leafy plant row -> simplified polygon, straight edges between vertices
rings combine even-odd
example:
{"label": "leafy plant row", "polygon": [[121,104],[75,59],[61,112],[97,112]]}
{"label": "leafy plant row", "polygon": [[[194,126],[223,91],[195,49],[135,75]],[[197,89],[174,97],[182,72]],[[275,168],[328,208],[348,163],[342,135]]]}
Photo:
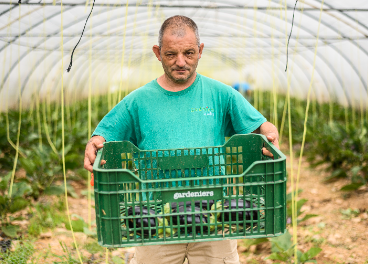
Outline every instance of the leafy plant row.
{"label": "leafy plant row", "polygon": [[[352,182],[341,189],[344,191],[349,191],[354,190],[367,183],[368,179],[368,137],[367,133],[368,129],[368,113],[366,109],[356,109],[342,106],[334,102],[322,103],[312,101],[309,108],[307,126],[304,155],[312,166],[316,167],[322,165],[331,174],[326,180],[330,181],[342,178],[347,178]],[[282,133],[282,142],[289,142],[289,137],[288,106],[285,112],[286,97],[282,95],[277,95],[276,113],[274,110],[274,97],[272,93],[265,92],[261,95],[250,97],[250,101],[260,109],[261,113],[267,117],[271,122],[276,123],[280,132]],[[294,151],[299,152],[303,137],[305,114],[307,103],[305,100],[292,98],[290,103],[291,129]]]}

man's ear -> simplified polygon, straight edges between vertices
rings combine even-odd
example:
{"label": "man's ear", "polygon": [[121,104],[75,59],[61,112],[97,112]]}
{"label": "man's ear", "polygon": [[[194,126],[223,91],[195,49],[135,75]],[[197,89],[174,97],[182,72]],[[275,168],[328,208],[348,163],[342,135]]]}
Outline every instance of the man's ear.
{"label": "man's ear", "polygon": [[199,58],[197,59],[200,59],[201,58],[204,47],[204,46],[203,42],[201,45],[200,43],[199,50]]}
{"label": "man's ear", "polygon": [[158,60],[161,61],[161,52],[159,46],[155,45],[154,45],[152,49]]}

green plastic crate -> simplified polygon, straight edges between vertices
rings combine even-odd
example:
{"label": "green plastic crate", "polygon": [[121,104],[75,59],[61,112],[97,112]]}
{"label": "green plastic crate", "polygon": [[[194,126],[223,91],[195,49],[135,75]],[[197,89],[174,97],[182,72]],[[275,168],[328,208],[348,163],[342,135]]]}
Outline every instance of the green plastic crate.
{"label": "green plastic crate", "polygon": [[[99,244],[105,247],[125,247],[149,245],[183,243],[234,239],[272,237],[284,234],[286,226],[286,157],[262,135],[249,134],[245,135],[234,135],[223,146],[164,150],[141,150],[128,141],[105,143],[103,148],[99,150],[93,167],[97,232]],[[266,147],[274,155],[272,159],[262,154],[262,147]],[[101,160],[106,160],[106,164],[100,165]]]}

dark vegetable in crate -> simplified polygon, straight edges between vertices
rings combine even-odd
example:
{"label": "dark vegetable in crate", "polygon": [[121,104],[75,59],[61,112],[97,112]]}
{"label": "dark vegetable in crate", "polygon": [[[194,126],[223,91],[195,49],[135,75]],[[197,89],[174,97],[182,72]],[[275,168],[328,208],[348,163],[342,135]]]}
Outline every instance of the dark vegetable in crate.
{"label": "dark vegetable in crate", "polygon": [[[148,211],[147,207],[142,206],[142,211],[140,206],[135,206],[134,209],[135,217],[133,220],[132,218],[128,219],[127,224],[128,227],[134,229],[134,221],[136,225],[136,228],[140,228],[142,227],[147,228],[149,227],[149,223],[150,221],[151,230],[144,230],[144,232],[143,233],[147,235],[148,235],[150,231],[152,235],[156,233],[156,228],[155,230],[156,225],[156,221],[155,217],[143,218],[140,217],[143,216],[148,215]],[[133,209],[131,206],[127,211],[127,216],[134,216],[133,213]],[[150,209],[149,211],[151,215],[152,215],[156,214],[154,210]],[[137,229],[137,232],[141,232],[141,229]]]}
{"label": "dark vegetable in crate", "polygon": [[[224,210],[228,210],[224,212],[223,211],[224,217],[224,221],[228,222],[229,220],[230,222],[230,215],[231,217],[231,222],[236,222],[237,220],[237,215],[238,217],[238,221],[243,221],[245,215],[245,220],[257,220],[258,218],[257,210],[245,211],[245,209],[255,207],[256,205],[247,200],[240,199],[236,200],[237,199],[231,199],[231,203],[229,203],[229,200],[225,200],[224,205]],[[216,205],[216,210],[221,210],[222,206],[221,201],[219,201]],[[218,217],[221,221],[222,219],[221,213],[218,213]]]}
{"label": "dark vegetable in crate", "polygon": [[[184,207],[184,203],[179,203],[179,206],[176,205],[172,206],[172,212],[174,213],[178,212],[180,213],[184,213],[177,216],[172,216],[172,221],[174,225],[178,225],[178,217],[179,219],[179,224],[182,226],[188,225],[188,230],[191,230],[193,222],[199,226],[196,226],[196,231],[200,231],[201,229],[200,224],[206,224],[208,223],[207,218],[208,218],[208,214],[204,213],[207,208],[207,203],[205,202],[202,203],[202,209],[199,202],[195,202],[194,207],[194,211],[193,213],[192,210],[192,206],[190,202],[186,202],[185,206]],[[207,230],[207,226],[204,226],[203,230]],[[201,213],[197,213],[195,214],[194,212],[201,212],[202,210],[202,214]],[[202,220],[201,221],[201,217],[202,215]]]}
{"label": "dark vegetable in crate", "polygon": [[[213,200],[207,201],[209,200],[202,200],[200,201],[194,201],[194,205],[199,208],[202,207],[202,209],[207,210],[207,209],[210,210],[212,205],[214,204],[214,202]],[[183,206],[184,204],[184,202],[180,202],[178,203],[174,202],[170,204],[172,205],[171,206],[172,210],[176,210],[176,209],[179,203],[179,206]],[[187,201],[186,204],[187,208],[189,205],[190,207],[192,203],[191,201]],[[202,201],[202,205],[201,203]]]}

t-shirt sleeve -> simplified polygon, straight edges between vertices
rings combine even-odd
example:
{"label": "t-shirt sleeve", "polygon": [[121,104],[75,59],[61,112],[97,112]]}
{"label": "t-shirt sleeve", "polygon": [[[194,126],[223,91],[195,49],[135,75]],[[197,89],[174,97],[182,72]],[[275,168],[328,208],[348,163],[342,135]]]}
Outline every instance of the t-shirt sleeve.
{"label": "t-shirt sleeve", "polygon": [[226,120],[225,136],[229,137],[235,134],[247,134],[252,132],[255,130],[265,122],[267,121],[265,117],[252,106],[238,91],[232,90],[230,98],[228,102]]}
{"label": "t-shirt sleeve", "polygon": [[136,140],[134,130],[134,122],[126,103],[124,99],[116,105],[99,123],[92,135],[93,136],[98,135],[104,137],[106,141],[121,141],[126,140],[130,141],[134,144],[136,144]]}

